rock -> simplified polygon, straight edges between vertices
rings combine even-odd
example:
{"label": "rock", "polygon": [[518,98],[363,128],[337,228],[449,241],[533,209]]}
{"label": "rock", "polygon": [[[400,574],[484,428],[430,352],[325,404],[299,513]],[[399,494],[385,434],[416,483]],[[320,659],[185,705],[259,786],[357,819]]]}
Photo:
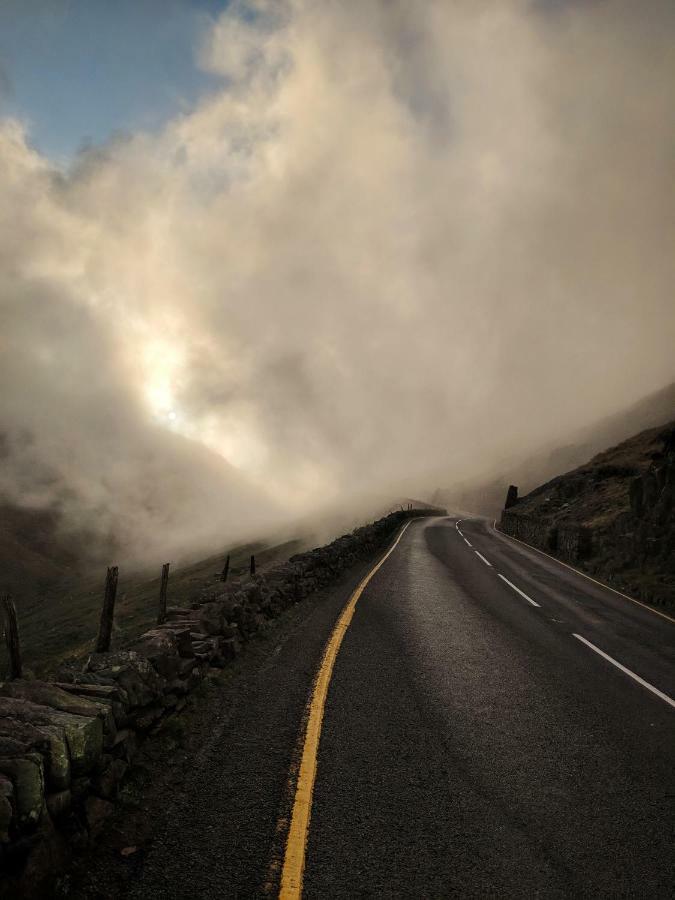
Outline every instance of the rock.
{"label": "rock", "polygon": [[191,671],[190,674],[186,680],[186,691],[189,692],[193,690],[201,683],[202,677],[202,672],[198,666],[194,666]]}
{"label": "rock", "polygon": [[177,623],[165,623],[154,630],[156,631],[166,631],[171,633],[175,640],[177,650],[180,656],[189,658],[192,654],[192,647],[190,635],[190,630],[189,626],[184,626]]}
{"label": "rock", "polygon": [[72,683],[57,683],[56,686],[64,690],[85,698],[94,700],[99,703],[109,704],[114,716],[116,727],[125,727],[126,711],[129,705],[128,695],[120,686],[105,684],[92,684],[76,681]]}
{"label": "rock", "polygon": [[92,779],[92,790],[95,795],[105,799],[110,799],[116,796],[118,779],[116,770],[112,762],[104,772]]}
{"label": "rock", "polygon": [[32,747],[39,751],[45,760],[45,774],[47,786],[54,791],[62,791],[70,785],[71,769],[70,756],[63,729],[49,725],[35,725],[15,719],[2,718],[0,722],[0,737],[5,738],[12,738],[24,741]]}
{"label": "rock", "polygon": [[134,723],[138,731],[147,731],[156,723],[163,713],[163,708],[160,706],[152,706],[145,709],[137,711],[134,715]]}
{"label": "rock", "polygon": [[209,639],[202,641],[195,641],[193,645],[196,657],[199,659],[209,658],[212,654],[216,652],[218,648],[213,639]]}
{"label": "rock", "polygon": [[92,672],[106,677],[126,691],[131,707],[143,707],[151,703],[163,693],[164,681],[155,670],[149,660],[142,655],[132,650],[125,650],[112,653],[95,654],[90,658],[89,667]]}
{"label": "rock", "polygon": [[147,658],[155,669],[162,677],[170,680],[177,674],[181,660],[178,652],[176,638],[170,630],[155,630],[145,633],[133,646],[133,650]]}
{"label": "rock", "polygon": [[48,811],[52,819],[57,820],[64,817],[70,810],[72,806],[72,795],[70,790],[66,790],[56,793],[47,794],[45,798]]}
{"label": "rock", "polygon": [[11,779],[14,789],[17,821],[21,827],[31,827],[36,825],[40,819],[44,800],[44,774],[42,758],[39,753],[31,752],[19,758],[0,757],[0,773]]}
{"label": "rock", "polygon": [[115,719],[110,706],[103,702],[98,702],[83,699],[46,682],[15,680],[0,685],[0,697],[5,697],[28,701],[63,712],[74,715],[92,718],[98,717],[102,720],[104,733],[109,741],[116,729]]}
{"label": "rock", "polygon": [[116,757],[124,759],[127,763],[131,762],[137,751],[138,743],[135,732],[131,730],[121,730],[116,736],[116,743],[113,749]]}
{"label": "rock", "polygon": [[225,639],[229,639],[238,638],[239,630],[235,622],[228,622],[223,626],[222,634]]}
{"label": "rock", "polygon": [[[191,657],[183,659],[180,666],[177,674],[178,678],[182,679],[189,675],[192,671],[195,665],[194,652]],[[169,685],[169,689],[171,689],[171,685],[175,683],[175,678]]]}
{"label": "rock", "polygon": [[5,775],[0,774],[0,843],[5,843],[9,841],[14,808],[14,789],[12,779]]}
{"label": "rock", "polygon": [[193,609],[185,608],[169,607],[166,612],[166,620],[164,624],[171,623],[182,623],[183,619],[195,620],[196,617]]}
{"label": "rock", "polygon": [[80,698],[61,689],[55,685],[37,681],[14,680],[0,684],[0,696],[11,697],[17,699],[24,699],[43,706],[48,706],[72,714],[91,717],[100,716],[105,717],[107,710],[102,710],[100,706],[87,700]]}
{"label": "rock", "polygon": [[117,783],[121,782],[126,774],[129,768],[128,763],[121,759],[115,759],[112,764],[112,766],[115,776]]}
{"label": "rock", "polygon": [[0,717],[14,718],[30,724],[54,726],[62,730],[65,736],[71,762],[72,772],[77,775],[86,773],[91,769],[102,752],[103,744],[103,728],[101,719],[75,715],[35,704],[29,701],[5,697],[0,697]]}
{"label": "rock", "polygon": [[71,791],[73,800],[80,802],[89,794],[91,787],[91,778],[84,776],[72,779],[71,786]]}

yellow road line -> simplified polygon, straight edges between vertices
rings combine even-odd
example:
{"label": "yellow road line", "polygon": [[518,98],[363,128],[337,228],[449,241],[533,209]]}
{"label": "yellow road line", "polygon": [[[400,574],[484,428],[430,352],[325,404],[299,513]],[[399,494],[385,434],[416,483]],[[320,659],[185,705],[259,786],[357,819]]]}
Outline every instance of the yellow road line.
{"label": "yellow road line", "polygon": [[297,900],[301,898],[306,849],[317,763],[317,758],[326,698],[336,658],[344,636],[353,616],[357,602],[369,582],[396,548],[410,522],[409,520],[404,526],[392,546],[363,579],[351,596],[337,622],[326,646],[310,703],[304,742],[282,872],[279,900]]}
{"label": "yellow road line", "polygon": [[495,520],[493,530],[500,535],[508,539],[516,542],[531,550],[535,551],[592,582],[643,608],[652,613],[663,618],[672,623],[675,623],[675,618],[653,607],[617,590],[606,584],[592,577],[584,572],[536,547],[510,535],[498,528]]}

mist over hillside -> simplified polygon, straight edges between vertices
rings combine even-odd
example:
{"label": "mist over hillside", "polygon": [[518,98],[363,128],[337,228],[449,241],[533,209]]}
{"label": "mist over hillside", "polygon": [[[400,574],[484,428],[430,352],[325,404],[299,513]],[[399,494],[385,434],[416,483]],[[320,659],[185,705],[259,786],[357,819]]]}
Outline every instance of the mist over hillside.
{"label": "mist over hillside", "polygon": [[559,444],[550,443],[519,458],[503,459],[501,471],[489,472],[473,480],[452,484],[452,473],[448,473],[445,487],[436,491],[434,495],[437,501],[451,506],[496,517],[503,506],[508,486],[515,483],[524,495],[544,482],[586,463],[588,459],[644,430],[664,425],[675,417],[675,382],[643,398],[634,404],[570,434],[565,435],[566,441]]}
{"label": "mist over hillside", "polygon": [[153,130],[137,129],[84,149],[68,165],[53,161],[33,147],[28,119],[0,117],[0,430],[4,436],[0,494],[6,504],[56,513],[61,527],[88,548],[102,541],[140,558],[209,546],[225,538],[334,508],[360,509],[369,497],[403,496],[501,475],[538,447],[560,447],[580,429],[672,381],[675,338],[672,190],[673,100],[663,86],[675,83],[672,2],[551,3],[508,0],[498,3],[322,3],[284,0],[230,4],[206,26],[193,53],[216,87]]}

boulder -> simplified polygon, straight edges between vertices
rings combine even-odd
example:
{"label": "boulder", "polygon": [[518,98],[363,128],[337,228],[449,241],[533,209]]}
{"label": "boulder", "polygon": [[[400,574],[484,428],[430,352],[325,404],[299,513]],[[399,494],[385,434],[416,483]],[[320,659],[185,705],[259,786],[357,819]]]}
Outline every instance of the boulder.
{"label": "boulder", "polygon": [[102,751],[103,745],[103,729],[101,719],[76,715],[56,710],[27,701],[14,698],[0,697],[0,717],[14,718],[27,723],[40,726],[45,725],[54,726],[64,733],[71,761],[72,772],[77,775],[86,773],[93,767]]}
{"label": "boulder", "polygon": [[44,774],[42,757],[39,753],[29,752],[19,757],[12,757],[0,756],[0,773],[10,779],[13,784],[16,808],[16,817],[20,827],[33,827],[40,821],[44,800]]}
{"label": "boulder", "polygon": [[188,657],[192,656],[192,647],[190,635],[190,627],[177,623],[165,623],[153,629],[156,632],[170,632],[173,636],[175,640],[177,651],[181,657]]}
{"label": "boulder", "polygon": [[111,799],[116,795],[119,778],[115,766],[115,762],[123,762],[120,760],[111,761],[103,772],[92,779],[92,790],[95,795],[105,799]]}
{"label": "boulder", "polygon": [[113,751],[116,758],[125,760],[128,764],[132,760],[137,751],[138,744],[135,732],[129,729],[125,729],[118,732],[116,736],[116,742]]}
{"label": "boulder", "polygon": [[13,818],[14,806],[14,789],[12,779],[5,775],[0,774],[0,843],[7,843],[10,838],[10,830]]}
{"label": "boulder", "polygon": [[85,699],[90,699],[98,703],[104,703],[110,706],[115,720],[116,727],[124,727],[127,709],[129,705],[128,696],[124,690],[117,685],[92,683],[85,683],[77,680],[72,683],[58,683],[54,686]]}
{"label": "boulder", "polygon": [[176,638],[170,630],[155,630],[144,633],[134,645],[132,649],[148,659],[154,668],[162,677],[170,680],[177,674],[181,660],[178,651]]}
{"label": "boulder", "polygon": [[158,720],[162,716],[164,711],[162,706],[154,705],[134,712],[134,723],[137,730],[142,731],[148,731]]}
{"label": "boulder", "polygon": [[105,733],[114,735],[116,728],[115,720],[110,706],[103,703],[81,698],[62,689],[53,684],[37,681],[14,680],[0,684],[0,697],[7,697],[22,700],[26,700],[39,705],[75,715],[92,718],[97,717],[101,718]]}
{"label": "boulder", "polygon": [[70,785],[71,769],[70,756],[63,729],[55,726],[41,724],[35,725],[17,719],[3,718],[0,721],[0,740],[8,738],[23,741],[42,754],[45,760],[45,777],[48,788],[54,791],[62,791]]}
{"label": "boulder", "polygon": [[113,683],[118,685],[128,694],[130,707],[139,707],[146,706],[160,696],[163,690],[164,682],[147,658],[132,650],[123,650],[115,652],[95,654],[90,657],[88,664],[89,671],[109,679]]}
{"label": "boulder", "polygon": [[48,812],[53,820],[57,820],[65,816],[70,810],[72,806],[72,795],[70,790],[64,790],[56,793],[47,794],[45,798]]}

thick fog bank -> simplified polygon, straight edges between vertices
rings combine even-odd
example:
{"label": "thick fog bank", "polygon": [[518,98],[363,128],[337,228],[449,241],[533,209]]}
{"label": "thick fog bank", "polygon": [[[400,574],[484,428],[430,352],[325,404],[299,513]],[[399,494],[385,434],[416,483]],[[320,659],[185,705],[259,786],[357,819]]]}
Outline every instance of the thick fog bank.
{"label": "thick fog bank", "polygon": [[279,2],[233,3],[196,51],[201,66],[222,78],[222,88],[154,133],[131,134],[84,153],[64,172],[34,151],[24,124],[4,117],[0,123],[0,426],[3,436],[0,493],[14,503],[59,506],[67,522],[113,536],[141,556],[186,542],[195,548],[379,492],[405,495],[448,471],[464,482],[620,408],[673,379],[675,218],[673,195],[675,8],[671,2],[383,2]]}

